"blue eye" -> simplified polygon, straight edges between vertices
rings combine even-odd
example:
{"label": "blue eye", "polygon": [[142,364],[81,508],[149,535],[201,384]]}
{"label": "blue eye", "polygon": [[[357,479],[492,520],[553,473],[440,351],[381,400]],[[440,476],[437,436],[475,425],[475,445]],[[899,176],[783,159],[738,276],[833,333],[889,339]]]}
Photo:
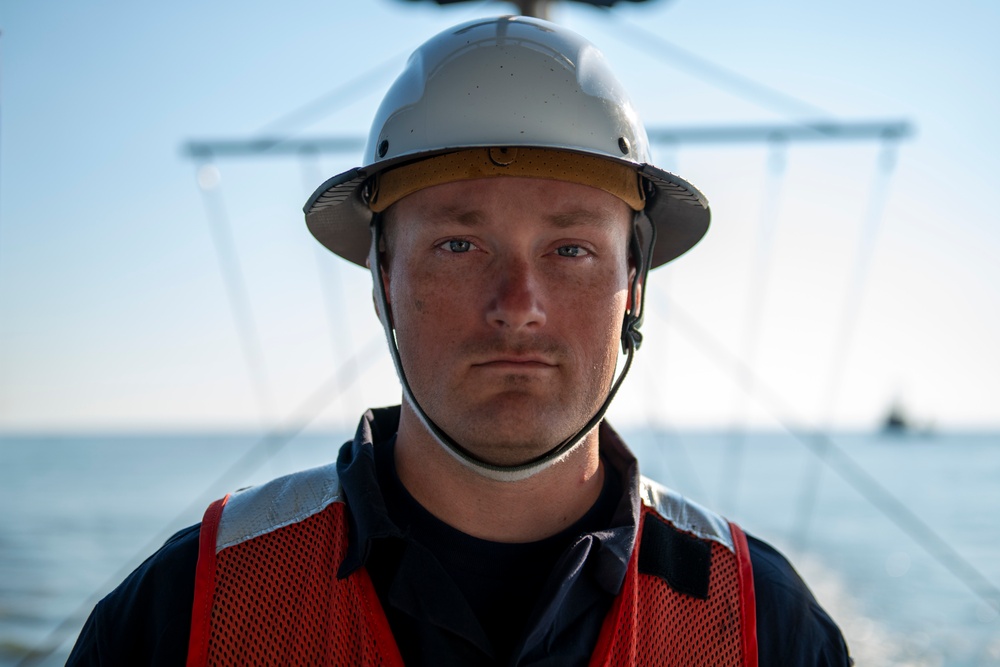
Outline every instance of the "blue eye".
{"label": "blue eye", "polygon": [[557,249],[557,255],[564,257],[578,257],[587,252],[579,246],[573,245],[568,245],[566,246],[562,246]]}
{"label": "blue eye", "polygon": [[456,253],[464,253],[469,251],[472,247],[471,242],[465,240],[453,239],[446,242],[449,251]]}

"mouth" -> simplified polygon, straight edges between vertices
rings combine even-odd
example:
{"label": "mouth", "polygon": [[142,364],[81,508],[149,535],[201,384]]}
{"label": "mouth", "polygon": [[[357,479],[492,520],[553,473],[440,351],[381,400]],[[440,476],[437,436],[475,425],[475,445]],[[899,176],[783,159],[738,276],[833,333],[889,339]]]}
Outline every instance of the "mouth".
{"label": "mouth", "polygon": [[534,356],[507,355],[488,359],[472,364],[473,367],[502,370],[518,370],[522,371],[552,369],[558,365],[551,360],[541,356]]}

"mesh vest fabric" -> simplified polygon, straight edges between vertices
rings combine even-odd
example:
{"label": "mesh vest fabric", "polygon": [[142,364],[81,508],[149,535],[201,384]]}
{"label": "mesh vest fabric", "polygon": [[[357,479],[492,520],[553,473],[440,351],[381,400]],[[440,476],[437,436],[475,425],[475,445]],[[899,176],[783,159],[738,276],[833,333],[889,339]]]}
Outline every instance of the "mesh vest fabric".
{"label": "mesh vest fabric", "polygon": [[[749,570],[743,571],[738,548],[735,554],[718,542],[708,542],[711,546],[711,564],[707,599],[702,600],[676,591],[660,577],[639,572],[636,563],[639,549],[635,550],[623,588],[606,619],[590,667],[646,666],[679,667],[756,667],[755,627],[746,627],[753,622],[752,591],[747,591]],[[644,507],[642,521],[657,520],[653,508]],[[744,536],[736,527],[737,541]]]}
{"label": "mesh vest fabric", "polygon": [[307,665],[344,667],[362,665],[401,667],[403,663],[370,579],[363,569],[340,581],[335,575],[346,551],[348,525],[344,503],[334,503],[321,512],[217,553],[216,569],[206,665]]}
{"label": "mesh vest fabric", "polygon": [[[202,529],[205,548],[199,561],[188,665],[345,665],[402,666],[402,659],[370,579],[363,568],[341,581],[335,575],[346,552],[348,527],[345,504],[336,501],[319,512],[215,552],[215,533],[224,500],[209,507]],[[660,577],[638,572],[639,545],[634,549],[623,588],[606,617],[590,666],[607,667],[643,665],[724,667],[728,666],[757,667],[752,577],[745,538],[737,527],[731,526],[736,549],[699,537],[711,546],[708,592],[705,600],[677,592]],[[655,508],[643,506],[642,521],[661,520]]]}

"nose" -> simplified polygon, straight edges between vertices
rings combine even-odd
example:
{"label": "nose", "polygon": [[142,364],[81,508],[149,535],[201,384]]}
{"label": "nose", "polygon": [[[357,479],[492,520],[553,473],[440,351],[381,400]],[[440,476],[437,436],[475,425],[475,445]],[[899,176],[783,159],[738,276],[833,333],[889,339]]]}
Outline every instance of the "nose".
{"label": "nose", "polygon": [[509,259],[496,266],[492,282],[494,294],[487,307],[487,321],[492,326],[513,331],[538,328],[544,325],[546,318],[539,277],[529,262],[522,259]]}

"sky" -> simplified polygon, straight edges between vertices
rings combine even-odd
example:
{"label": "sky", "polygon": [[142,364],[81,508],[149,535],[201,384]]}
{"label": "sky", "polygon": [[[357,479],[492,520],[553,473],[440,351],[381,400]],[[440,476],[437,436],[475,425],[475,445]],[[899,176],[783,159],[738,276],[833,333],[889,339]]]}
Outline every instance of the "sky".
{"label": "sky", "polygon": [[[248,430],[309,422],[314,429],[352,425],[365,407],[399,402],[399,390],[371,304],[369,276],[323,250],[306,231],[300,207],[320,181],[359,164],[358,153],[230,158],[199,165],[181,150],[189,140],[254,138],[263,135],[364,137],[382,94],[414,48],[451,24],[512,11],[502,3],[364,2],[293,0],[277,3],[196,2],[148,3],[5,0],[0,15],[0,432]],[[998,85],[1000,5],[986,1],[798,3],[785,0],[657,0],[602,10],[564,3],[553,8],[552,19],[584,35],[604,51],[649,128],[906,120],[916,133],[893,145],[870,141],[653,146],[654,162],[699,186],[713,206],[712,228],[700,246],[650,277],[644,346],[608,417],[617,425],[653,424],[677,428],[800,427],[875,428],[892,402],[900,402],[919,425],[943,429],[1000,427],[1000,187],[1000,89]]]}

